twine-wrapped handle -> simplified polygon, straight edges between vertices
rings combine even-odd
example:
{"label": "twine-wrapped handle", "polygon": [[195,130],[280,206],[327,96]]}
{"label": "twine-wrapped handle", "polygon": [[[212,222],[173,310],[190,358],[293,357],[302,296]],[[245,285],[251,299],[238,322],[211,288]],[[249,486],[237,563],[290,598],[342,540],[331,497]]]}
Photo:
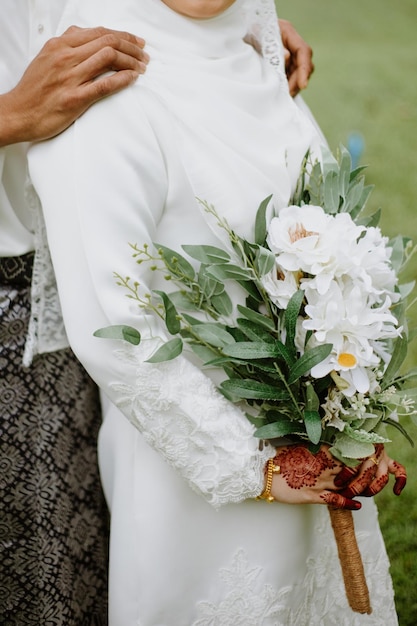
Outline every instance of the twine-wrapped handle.
{"label": "twine-wrapped handle", "polygon": [[336,509],[329,506],[328,508],[336,542],[345,586],[346,595],[350,606],[353,611],[364,614],[371,614],[372,610],[370,600],[364,569],[360,552],[358,546],[355,533],[352,511],[344,509]]}

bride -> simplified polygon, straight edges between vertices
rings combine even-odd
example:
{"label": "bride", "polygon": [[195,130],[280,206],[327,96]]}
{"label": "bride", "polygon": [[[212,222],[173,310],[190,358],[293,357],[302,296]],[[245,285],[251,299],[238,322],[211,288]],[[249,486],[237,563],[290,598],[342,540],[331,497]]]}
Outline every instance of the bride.
{"label": "bride", "polygon": [[[280,475],[274,475],[269,491],[276,502],[271,504],[255,499],[265,491],[264,468],[277,451],[267,444],[261,450],[244,415],[218,393],[212,380],[218,373],[204,370],[187,355],[160,365],[144,363],[163,333],[156,319],[136,307],[116,284],[113,273],[136,278],[144,291],[161,288],[160,278],[141,265],[134,266],[128,244],[157,242],[178,250],[183,243],[218,244],[217,233],[200,209],[196,198],[208,200],[241,236],[251,239],[256,208],[271,192],[276,209],[288,204],[306,149],[320,152],[321,134],[289,96],[274,4],[267,0],[70,0],[61,26],[97,24],[139,33],[146,39],[151,61],[141,84],[97,104],[60,137],[33,147],[29,156],[31,175],[42,202],[68,335],[73,349],[103,391],[104,418],[99,445],[101,475],[111,513],[110,585],[110,626],[340,626],[397,624],[389,567],[373,501],[366,498],[354,517],[373,607],[372,615],[353,614],[347,603],[334,540],[325,503],[359,509],[359,501],[346,499],[335,488],[334,479],[341,465],[328,458],[315,477],[315,486],[296,489]],[[93,337],[94,330],[114,324],[137,326],[143,337],[139,347]],[[379,476],[388,473],[385,451],[377,470]],[[246,41],[255,38],[262,55]]]}

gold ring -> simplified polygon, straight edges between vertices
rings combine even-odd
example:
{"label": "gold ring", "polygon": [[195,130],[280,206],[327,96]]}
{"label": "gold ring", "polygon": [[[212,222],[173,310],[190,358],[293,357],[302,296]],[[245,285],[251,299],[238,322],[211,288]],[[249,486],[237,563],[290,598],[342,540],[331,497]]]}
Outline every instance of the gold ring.
{"label": "gold ring", "polygon": [[370,457],[370,459],[377,467],[379,464],[379,460],[375,457]]}

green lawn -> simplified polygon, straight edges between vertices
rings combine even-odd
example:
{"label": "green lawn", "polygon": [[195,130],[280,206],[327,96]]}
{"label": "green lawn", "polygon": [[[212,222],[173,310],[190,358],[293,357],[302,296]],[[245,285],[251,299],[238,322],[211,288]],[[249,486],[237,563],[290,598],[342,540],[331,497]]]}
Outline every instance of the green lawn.
{"label": "green lawn", "polygon": [[[278,5],[280,16],[290,19],[313,48],[316,69],[305,97],[322,128],[332,149],[336,149],[339,143],[347,144],[352,133],[359,133],[365,143],[361,164],[368,165],[367,180],[376,186],[368,205],[371,210],[381,207],[383,211],[381,226],[387,235],[403,234],[412,237],[417,243],[417,214],[414,191],[417,186],[417,47],[416,39],[417,0],[298,0],[282,0]],[[381,524],[391,562],[400,626],[415,626],[417,620],[417,449],[412,449],[402,436],[395,436],[389,450],[392,456],[407,466],[409,477],[407,487],[400,498],[395,497],[389,487],[377,497]],[[411,347],[407,365],[417,365],[417,340]],[[416,305],[410,312],[410,327],[417,327],[417,309]],[[417,256],[408,271],[408,279],[416,278]],[[409,427],[417,444],[417,426]]]}

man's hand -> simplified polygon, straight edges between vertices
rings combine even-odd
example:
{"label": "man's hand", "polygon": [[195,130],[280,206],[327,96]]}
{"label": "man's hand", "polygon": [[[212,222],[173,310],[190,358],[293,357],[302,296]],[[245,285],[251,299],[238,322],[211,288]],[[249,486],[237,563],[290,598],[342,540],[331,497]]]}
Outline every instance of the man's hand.
{"label": "man's hand", "polygon": [[[101,27],[85,29],[72,26],[61,36],[49,40],[28,67],[17,86],[12,90],[0,97],[0,146],[25,141],[34,141],[49,138],[64,130],[93,103],[126,87],[145,71],[149,58],[143,49],[146,42],[132,34],[110,30]],[[116,73],[104,74],[111,71]]]}
{"label": "man's hand", "polygon": [[301,90],[306,88],[310,77],[314,70],[314,65],[312,61],[312,49],[302,38],[295,29],[290,22],[280,19],[279,22],[283,44],[285,49],[285,61],[290,93],[293,97]]}

